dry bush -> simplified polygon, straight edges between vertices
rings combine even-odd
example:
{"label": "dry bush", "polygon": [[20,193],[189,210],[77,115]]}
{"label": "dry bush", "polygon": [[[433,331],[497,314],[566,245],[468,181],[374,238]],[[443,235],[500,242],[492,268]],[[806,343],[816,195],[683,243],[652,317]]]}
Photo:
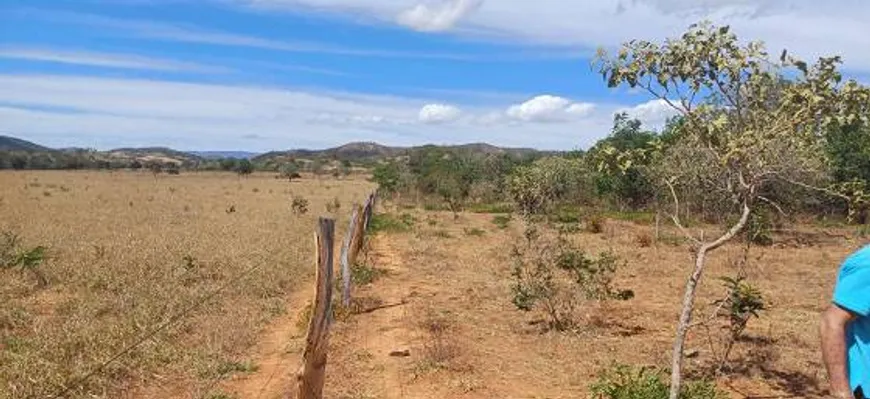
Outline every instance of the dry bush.
{"label": "dry bush", "polygon": [[648,233],[641,233],[636,236],[636,238],[637,244],[642,248],[647,248],[653,245],[654,238]]}
{"label": "dry bush", "polygon": [[[314,257],[311,236],[316,223],[314,214],[293,216],[284,193],[285,182],[254,175],[243,181],[232,175],[216,173],[187,174],[170,179],[177,192],[168,192],[169,179],[154,179],[150,174],[79,172],[0,172],[0,196],[8,200],[0,209],[0,231],[19,231],[26,249],[41,244],[51,249],[38,267],[51,283],[46,290],[34,290],[33,276],[14,268],[0,268],[0,395],[4,399],[54,396],[65,386],[72,388],[63,398],[115,398],[142,385],[167,384],[176,379],[187,394],[202,392],[215,381],[231,373],[251,371],[256,365],[246,365],[244,357],[264,323],[286,311],[287,299],[299,281],[309,281]],[[337,195],[342,201],[360,201],[373,187],[364,181],[345,180],[327,194],[314,183],[296,183],[293,190],[311,200],[312,206],[323,206]],[[63,184],[73,188],[68,193],[34,201],[24,184],[36,177],[44,184]],[[81,383],[74,382],[179,314],[184,316]],[[256,203],[227,213],[228,204],[249,203],[253,187],[261,188]],[[244,190],[226,190],[237,181]],[[346,224],[348,215],[339,215],[338,225]],[[196,212],[184,212],[188,203]],[[275,195],[264,194],[272,188]]]}
{"label": "dry bush", "polygon": [[418,323],[418,327],[423,333],[423,350],[422,357],[418,366],[424,370],[441,369],[458,371],[464,366],[460,363],[461,350],[456,340],[456,327],[457,323],[454,315],[446,312],[439,312],[430,308],[422,310]]}

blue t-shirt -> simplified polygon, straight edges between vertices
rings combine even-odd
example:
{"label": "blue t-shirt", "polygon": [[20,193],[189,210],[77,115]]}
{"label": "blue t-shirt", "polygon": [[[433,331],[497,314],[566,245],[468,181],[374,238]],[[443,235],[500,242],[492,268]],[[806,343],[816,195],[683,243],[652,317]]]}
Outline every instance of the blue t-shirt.
{"label": "blue t-shirt", "polygon": [[834,291],[833,302],[839,306],[859,316],[856,320],[849,325],[847,335],[848,367],[852,389],[863,388],[865,392],[870,392],[870,246],[865,246],[845,260],[840,270],[838,280]]}

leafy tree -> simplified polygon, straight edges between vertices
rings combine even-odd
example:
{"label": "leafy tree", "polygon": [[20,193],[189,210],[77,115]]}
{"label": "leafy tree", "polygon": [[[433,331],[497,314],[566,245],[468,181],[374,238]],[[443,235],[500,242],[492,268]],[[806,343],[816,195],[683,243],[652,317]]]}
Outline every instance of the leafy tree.
{"label": "leafy tree", "polygon": [[254,170],[253,165],[248,159],[243,159],[238,161],[236,165],[235,170],[239,175],[246,176],[252,174]]}
{"label": "leafy tree", "polygon": [[283,164],[280,168],[280,177],[292,182],[293,179],[296,179],[302,177],[299,173],[300,167],[294,162],[290,162]]}
{"label": "leafy tree", "polygon": [[12,156],[10,163],[10,165],[13,169],[20,170],[26,169],[28,165],[28,160],[26,156],[19,154],[17,154]]}
{"label": "leafy tree", "polygon": [[220,169],[224,171],[236,171],[238,162],[236,159],[232,158],[225,158],[220,160]]}
{"label": "leafy tree", "polygon": [[623,168],[617,165],[614,155],[637,150],[647,147],[657,138],[655,133],[643,130],[641,122],[637,119],[631,118],[625,113],[619,113],[614,116],[614,123],[613,130],[610,136],[600,141],[589,151],[588,156],[595,164],[602,165],[595,179],[596,190],[599,195],[613,199],[619,202],[626,202],[628,206],[636,209],[648,204],[655,196],[654,187],[643,167],[647,166],[642,162],[634,163]]}
{"label": "leafy tree", "polygon": [[538,159],[532,165],[517,167],[508,178],[508,183],[510,194],[518,209],[526,216],[551,210],[554,205],[577,191],[578,184],[582,184],[585,175],[581,160],[556,157]]}
{"label": "leafy tree", "polygon": [[[646,149],[623,152],[644,159],[654,159],[657,163],[658,177],[673,199],[673,221],[694,244],[695,267],[687,283],[673,350],[670,399],[678,399],[682,382],[683,349],[692,318],[697,286],[704,272],[707,255],[733,238],[745,227],[754,208],[772,201],[764,195],[775,182],[782,181],[812,187],[820,181],[824,170],[824,133],[832,127],[867,121],[870,91],[853,81],[844,82],[838,69],[839,57],[822,58],[812,66],[783,52],[778,59],[772,59],[759,42],[741,43],[728,27],[703,23],[691,26],[682,37],[667,40],[663,45],[646,41],[632,41],[623,45],[615,56],[599,50],[598,67],[609,87],[625,85],[645,91],[683,116],[680,143],[665,150],[659,140]],[[717,193],[740,216],[722,235],[712,240],[695,237],[684,228],[679,217],[681,195],[698,188],[698,182]],[[632,165],[626,162],[621,165],[625,170]]]}
{"label": "leafy tree", "polygon": [[395,194],[402,189],[402,165],[394,161],[389,161],[391,162],[382,163],[375,166],[372,173],[372,181],[378,184],[380,190],[385,194]]}

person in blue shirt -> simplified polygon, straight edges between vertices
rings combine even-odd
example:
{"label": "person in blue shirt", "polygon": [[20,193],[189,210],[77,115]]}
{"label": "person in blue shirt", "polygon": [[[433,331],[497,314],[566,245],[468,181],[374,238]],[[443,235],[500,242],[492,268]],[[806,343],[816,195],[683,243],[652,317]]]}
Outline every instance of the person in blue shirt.
{"label": "person in blue shirt", "polygon": [[823,358],[829,377],[834,397],[849,399],[865,399],[865,392],[870,394],[870,244],[848,257],[841,266],[833,295],[833,302],[822,315],[820,334]]}

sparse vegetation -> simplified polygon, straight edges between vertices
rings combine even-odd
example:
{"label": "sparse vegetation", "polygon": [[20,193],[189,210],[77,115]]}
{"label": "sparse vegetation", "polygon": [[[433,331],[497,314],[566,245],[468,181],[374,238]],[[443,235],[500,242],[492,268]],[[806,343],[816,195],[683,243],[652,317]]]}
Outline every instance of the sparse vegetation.
{"label": "sparse vegetation", "polygon": [[511,215],[507,214],[509,215],[499,215],[493,216],[492,221],[493,224],[495,225],[500,229],[506,229],[509,225],[512,219]]}
{"label": "sparse vegetation", "polygon": [[368,227],[372,233],[384,232],[387,233],[396,233],[407,232],[413,229],[417,222],[417,220],[410,213],[404,213],[400,215],[396,215],[388,213],[374,214]]}
{"label": "sparse vegetation", "polygon": [[[601,372],[597,380],[590,388],[592,399],[666,399],[669,395],[669,384],[663,380],[664,374],[661,370],[646,368],[639,368],[623,365],[616,365],[611,368]],[[687,383],[682,389],[678,399],[724,399],[728,397],[717,389],[714,383],[703,381],[695,381]]]}
{"label": "sparse vegetation", "polygon": [[525,240],[522,246],[514,246],[511,256],[513,263],[512,303],[519,309],[525,311],[538,310],[546,316],[549,327],[560,331],[577,327],[577,311],[584,301],[592,300],[599,301],[615,299],[627,300],[635,296],[631,290],[615,290],[612,283],[615,274],[620,265],[617,257],[609,253],[603,253],[597,258],[590,258],[563,237],[550,239],[536,227],[531,226],[526,229],[524,236]]}

